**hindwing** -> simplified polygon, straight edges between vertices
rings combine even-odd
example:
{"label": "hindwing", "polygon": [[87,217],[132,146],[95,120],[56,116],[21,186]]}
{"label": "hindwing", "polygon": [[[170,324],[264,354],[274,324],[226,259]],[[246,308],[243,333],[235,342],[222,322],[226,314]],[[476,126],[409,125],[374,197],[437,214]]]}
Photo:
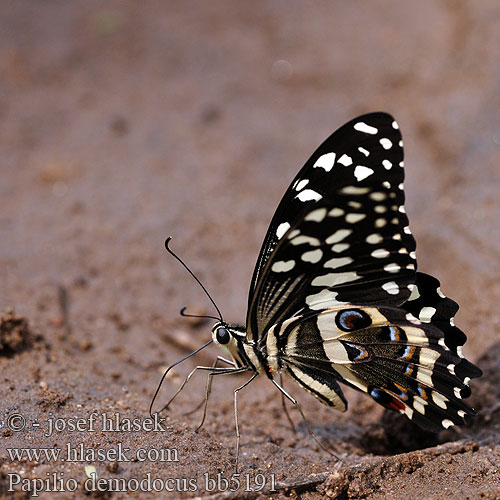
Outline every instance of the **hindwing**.
{"label": "hindwing", "polygon": [[469,379],[481,376],[481,370],[462,357],[460,346],[465,342],[466,336],[453,325],[453,316],[457,309],[456,304],[443,295],[435,278],[418,273],[416,287],[411,300],[401,307],[381,306],[340,306],[330,307],[315,314],[307,314],[290,320],[282,326],[276,342],[279,359],[288,374],[296,380],[295,372],[305,374],[300,383],[314,395],[323,402],[342,410],[348,407],[338,403],[346,401],[336,382],[341,381],[369,395],[382,406],[401,412],[424,428],[436,431],[464,422],[464,416],[476,414],[463,400],[470,395]]}

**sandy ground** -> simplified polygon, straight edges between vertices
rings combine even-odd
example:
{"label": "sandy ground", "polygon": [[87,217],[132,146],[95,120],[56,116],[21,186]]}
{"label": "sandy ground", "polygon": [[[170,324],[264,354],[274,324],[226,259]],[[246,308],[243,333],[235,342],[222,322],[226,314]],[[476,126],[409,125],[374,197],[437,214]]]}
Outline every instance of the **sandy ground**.
{"label": "sandy ground", "polygon": [[[399,499],[500,498],[500,348],[499,213],[500,165],[500,7],[497,1],[311,1],[208,1],[5,1],[0,10],[0,305],[1,317],[0,497],[30,498],[37,477],[46,489],[79,487],[74,493],[41,492],[39,498],[81,498],[91,463],[106,491],[91,494],[106,498],[155,497],[155,493],[113,493],[106,479],[123,479],[132,491],[137,481],[149,477],[173,488],[171,498],[217,494],[219,498],[268,496],[254,490],[265,481],[267,490],[275,479],[279,491],[273,497]],[[249,280],[268,222],[286,186],[317,145],[337,127],[358,114],[379,109],[395,114],[405,137],[407,209],[418,246],[419,268],[440,278],[444,292],[463,305],[456,321],[470,336],[465,351],[486,373],[472,384],[471,404],[481,413],[470,427],[446,431],[438,436],[424,434],[398,415],[388,414],[364,396],[346,390],[351,409],[342,415],[321,405],[297,388],[287,386],[304,405],[314,430],[344,461],[343,465],[321,450],[307,433],[296,411],[290,410],[299,432],[291,432],[275,388],[261,379],[240,396],[242,488],[234,493],[217,493],[234,471],[234,426],[231,391],[247,379],[247,375],[215,380],[204,429],[194,433],[201,414],[184,415],[202,399],[205,378],[200,374],[183,392],[158,429],[104,431],[102,414],[143,422],[163,369],[209,339],[210,324],[179,318],[179,307],[188,304],[193,312],[212,313],[210,304],[182,268],[164,252],[163,240],[172,234],[174,249],[190,264],[212,293],[229,321],[244,321]],[[64,461],[65,456],[13,459],[7,449],[67,449],[103,450],[108,455]],[[195,364],[212,362],[215,348],[183,363],[165,383],[160,397],[163,402]],[[11,432],[7,418],[16,413],[27,421],[24,431]],[[20,478],[15,493],[8,493],[10,473]],[[115,454],[120,446],[131,449],[125,461]],[[153,450],[144,460],[134,456],[138,449]],[[60,426],[49,436],[49,421]],[[214,491],[207,477],[220,480]],[[98,416],[90,429],[92,411]]]}

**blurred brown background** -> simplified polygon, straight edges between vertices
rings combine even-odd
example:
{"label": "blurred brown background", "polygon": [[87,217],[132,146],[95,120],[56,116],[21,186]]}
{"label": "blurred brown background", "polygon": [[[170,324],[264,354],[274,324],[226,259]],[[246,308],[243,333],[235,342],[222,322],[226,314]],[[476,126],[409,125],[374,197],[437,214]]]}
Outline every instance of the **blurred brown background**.
{"label": "blurred brown background", "polygon": [[[392,0],[364,2],[273,0],[246,2],[161,1],[19,0],[2,4],[0,16],[0,311],[12,306],[39,336],[32,346],[0,360],[4,376],[3,417],[15,410],[32,417],[48,409],[62,416],[114,408],[144,416],[162,369],[209,338],[209,325],[194,325],[178,318],[179,307],[189,305],[192,311],[211,313],[210,305],[191,279],[163,250],[164,238],[173,235],[172,247],[189,263],[210,290],[228,320],[244,321],[249,280],[267,225],[285,188],[318,144],[340,125],[362,112],[388,111],[398,119],[405,140],[407,210],[416,240],[419,268],[440,278],[444,292],[462,304],[457,323],[470,335],[465,351],[474,361],[495,346],[500,328],[499,299],[500,227],[498,223],[500,178],[500,6],[496,0],[399,2]],[[273,461],[278,473],[298,476],[331,468],[330,458],[317,451],[304,433],[296,437],[284,426],[278,395],[262,380],[240,406],[247,463],[258,469]],[[204,435],[191,433],[198,417],[184,418],[181,413],[201,397],[202,378],[182,395],[170,421],[183,456],[177,474],[197,473],[210,465],[211,445],[221,452],[221,468],[231,470],[234,435],[232,416],[232,387],[246,379],[218,380]],[[317,414],[333,447],[358,458],[369,452],[363,442],[363,420],[375,424],[381,413],[369,401],[350,393],[351,411],[343,416],[305,399]],[[1,438],[0,451],[31,439],[38,443],[39,435],[18,434]],[[146,469],[121,464],[117,474],[136,475]],[[40,476],[44,466],[23,464],[27,475]],[[155,436],[120,436],[155,443]],[[82,470],[65,465],[68,474],[79,475]],[[3,470],[20,468],[4,459]],[[450,480],[459,478],[457,471],[448,470]],[[62,435],[60,444],[74,437]],[[61,463],[45,470],[61,470]]]}

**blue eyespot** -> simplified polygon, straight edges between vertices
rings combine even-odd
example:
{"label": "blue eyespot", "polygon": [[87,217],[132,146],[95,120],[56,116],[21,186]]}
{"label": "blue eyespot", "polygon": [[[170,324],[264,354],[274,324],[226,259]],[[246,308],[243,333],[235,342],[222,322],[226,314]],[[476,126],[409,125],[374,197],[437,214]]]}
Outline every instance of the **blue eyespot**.
{"label": "blue eyespot", "polygon": [[336,316],[335,320],[337,327],[343,331],[349,332],[354,330],[358,330],[370,326],[372,322],[370,316],[363,311],[356,309],[350,309],[341,312]]}

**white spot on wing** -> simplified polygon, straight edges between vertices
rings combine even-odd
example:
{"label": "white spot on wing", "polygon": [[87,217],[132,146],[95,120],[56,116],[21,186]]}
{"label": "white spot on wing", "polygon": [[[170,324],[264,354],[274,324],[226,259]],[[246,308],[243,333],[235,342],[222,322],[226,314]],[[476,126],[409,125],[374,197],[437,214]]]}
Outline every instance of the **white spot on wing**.
{"label": "white spot on wing", "polygon": [[340,284],[347,283],[354,281],[360,278],[355,272],[346,272],[342,273],[331,273],[314,278],[311,283],[312,286],[323,286],[332,287]]}
{"label": "white spot on wing", "polygon": [[359,151],[367,157],[368,157],[370,153],[369,152],[369,151],[362,147],[358,147],[358,151]]}
{"label": "white spot on wing", "polygon": [[385,169],[390,170],[392,167],[392,163],[388,160],[386,159],[382,161],[382,165],[383,165]]}
{"label": "white spot on wing", "polygon": [[304,202],[313,200],[316,201],[320,200],[323,196],[311,189],[306,189],[302,191],[296,196],[299,200]]}
{"label": "white spot on wing", "polygon": [[383,138],[379,141],[383,148],[387,150],[391,148],[392,146],[392,142],[387,138]]}
{"label": "white spot on wing", "polygon": [[354,170],[354,174],[357,180],[360,181],[368,177],[374,173],[374,170],[365,166],[358,165]]}
{"label": "white spot on wing", "polygon": [[412,419],[414,413],[412,408],[406,407],[401,413],[405,414],[410,419]]}
{"label": "white spot on wing", "polygon": [[409,296],[408,301],[412,301],[417,299],[420,297],[420,293],[418,288],[419,287],[415,285],[411,291],[410,298]]}
{"label": "white spot on wing", "polygon": [[444,419],[442,422],[442,426],[447,429],[448,428],[454,425],[454,424],[451,420],[447,419]]}
{"label": "white spot on wing", "polygon": [[447,405],[446,402],[449,401],[446,397],[439,393],[435,391],[432,391],[432,398],[435,404],[441,408],[446,409],[447,409]]}
{"label": "white spot on wing", "polygon": [[371,193],[369,196],[372,200],[377,201],[379,202],[384,200],[387,197],[385,193],[381,192],[373,192],[375,193]]}
{"label": "white spot on wing", "polygon": [[[412,314],[411,313],[407,313],[405,317],[406,317],[407,321],[408,321],[414,324],[419,325],[422,323]],[[440,340],[442,340],[441,338]]]}
{"label": "white spot on wing", "polygon": [[325,240],[326,243],[329,244],[340,242],[352,233],[352,229],[339,229]]}
{"label": "white spot on wing", "polygon": [[436,312],[436,308],[432,307],[423,307],[419,314],[419,320],[425,323],[429,323]]}
{"label": "white spot on wing", "polygon": [[385,258],[389,256],[390,255],[389,251],[383,248],[378,248],[371,253],[371,256],[375,258]]}
{"label": "white spot on wing", "polygon": [[324,309],[324,302],[336,302],[343,303],[336,300],[337,292],[332,291],[325,289],[313,295],[309,295],[306,299],[306,304],[313,310]]}
{"label": "white spot on wing", "polygon": [[309,179],[303,179],[299,181],[298,182],[295,188],[296,191],[300,191],[309,183]]}
{"label": "white spot on wing", "polygon": [[425,368],[422,366],[420,366],[417,371],[416,378],[419,381],[431,387],[433,386],[432,379],[429,370]]}
{"label": "white spot on wing", "polygon": [[328,212],[328,215],[332,217],[337,217],[342,215],[345,213],[343,209],[336,207],[334,208]]}
{"label": "white spot on wing", "polygon": [[422,402],[416,399],[416,397],[415,396],[413,403],[414,409],[418,412],[422,414],[425,414],[425,407],[422,403]]}
{"label": "white spot on wing", "polygon": [[322,168],[326,171],[329,172],[333,167],[335,162],[336,154],[336,153],[331,152],[321,156],[315,163],[313,167],[314,168]]}
{"label": "white spot on wing", "polygon": [[370,244],[377,244],[383,241],[383,237],[380,234],[376,233],[372,233],[374,234],[370,234],[366,239],[366,242]]}
{"label": "white spot on wing", "polygon": [[319,239],[304,235],[299,235],[291,240],[291,244],[294,245],[298,245],[306,243],[312,246],[320,246],[320,240],[317,240]]}
{"label": "white spot on wing", "polygon": [[272,271],[277,273],[282,272],[287,272],[294,268],[295,264],[295,260],[290,260],[288,261],[279,261],[274,263],[271,268]]}
{"label": "white spot on wing", "polygon": [[325,208],[321,208],[314,210],[308,214],[307,215],[304,219],[305,221],[309,221],[320,222],[326,217],[327,213],[327,209]]}
{"label": "white spot on wing", "polygon": [[288,222],[283,222],[278,226],[276,232],[276,236],[279,238],[277,239],[281,239],[291,226],[290,225]]}
{"label": "white spot on wing", "polygon": [[333,258],[329,260],[324,263],[324,267],[334,269],[342,267],[349,264],[353,262],[352,258],[348,256],[344,257],[338,258]]}
{"label": "white spot on wing", "polygon": [[344,194],[355,195],[359,195],[368,193],[370,190],[370,188],[366,187],[350,186],[346,186],[340,190],[340,193]]}
{"label": "white spot on wing", "polygon": [[393,273],[399,272],[401,268],[398,264],[394,263],[391,263],[383,267],[386,272]]}
{"label": "white spot on wing", "polygon": [[334,245],[333,246],[331,249],[334,253],[340,253],[349,248],[350,245],[346,243],[338,243]]}
{"label": "white spot on wing", "polygon": [[367,133],[373,135],[377,133],[378,133],[378,129],[363,122],[358,122],[354,125],[354,129],[361,132]]}
{"label": "white spot on wing", "polygon": [[318,249],[310,251],[308,251],[302,254],[301,259],[306,262],[317,263],[322,258],[323,254],[322,250]]}
{"label": "white spot on wing", "polygon": [[395,121],[392,122],[392,127],[395,129],[399,129],[399,126],[397,122]]}
{"label": "white spot on wing", "polygon": [[351,157],[345,154],[340,158],[339,157],[338,163],[339,163],[347,167],[348,166],[350,166],[353,162]]}
{"label": "white spot on wing", "polygon": [[399,293],[399,287],[397,283],[393,281],[389,282],[388,282],[383,285],[382,284],[382,289],[386,291],[387,293],[391,295],[395,295]]}
{"label": "white spot on wing", "polygon": [[345,219],[347,223],[353,224],[366,218],[366,215],[364,214],[355,213],[351,213],[346,215]]}

